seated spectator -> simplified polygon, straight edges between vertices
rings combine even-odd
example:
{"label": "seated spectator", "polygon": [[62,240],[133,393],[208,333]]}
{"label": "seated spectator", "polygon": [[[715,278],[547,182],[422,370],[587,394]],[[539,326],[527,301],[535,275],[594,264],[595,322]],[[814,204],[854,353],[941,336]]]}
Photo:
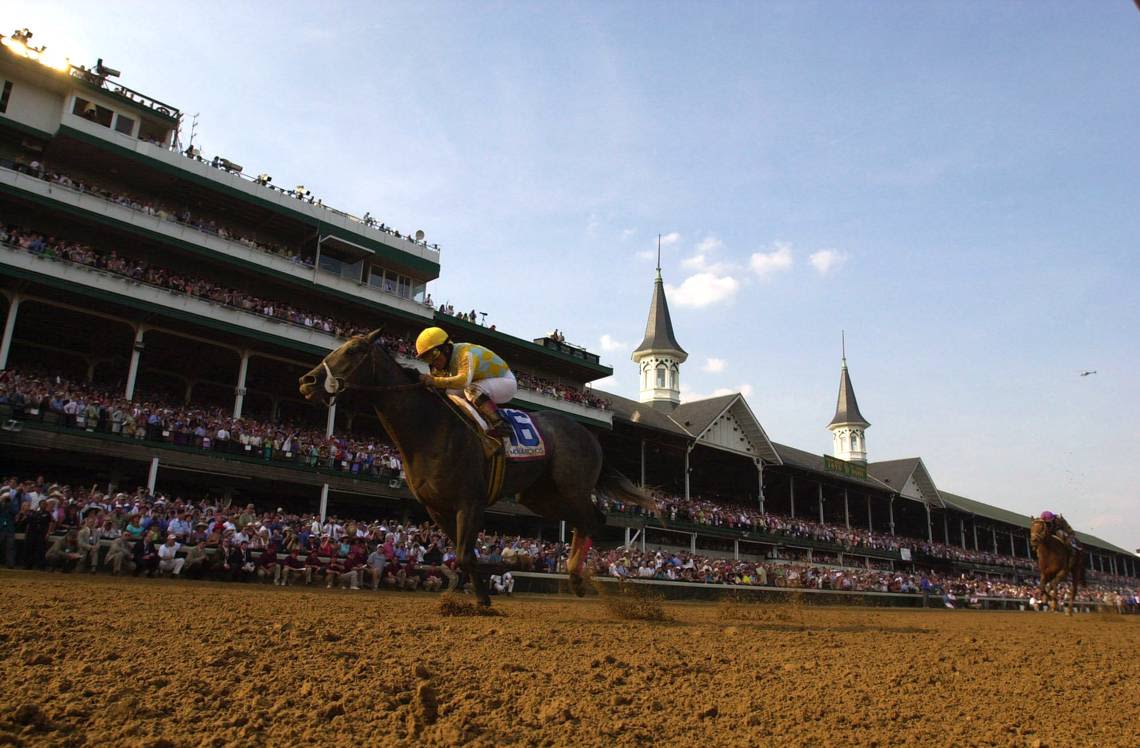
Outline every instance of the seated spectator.
{"label": "seated spectator", "polygon": [[175,534],[171,533],[167,537],[166,542],[158,547],[158,569],[160,574],[177,577],[180,575],[186,560],[176,556],[182,547]]}
{"label": "seated spectator", "polygon": [[124,571],[133,573],[135,569],[135,557],[134,548],[135,542],[130,532],[125,530],[121,532],[120,537],[112,542],[104,560],[105,565],[110,567],[114,576],[120,576]]}
{"label": "seated spectator", "polygon": [[273,585],[279,585],[283,584],[282,573],[282,566],[278,558],[276,546],[271,544],[261,552],[256,562],[257,568],[257,576],[259,580],[272,579]]}
{"label": "seated spectator", "polygon": [[50,571],[58,570],[64,572],[70,572],[76,569],[84,557],[79,545],[76,530],[70,530],[55,540],[46,555],[47,566]]}

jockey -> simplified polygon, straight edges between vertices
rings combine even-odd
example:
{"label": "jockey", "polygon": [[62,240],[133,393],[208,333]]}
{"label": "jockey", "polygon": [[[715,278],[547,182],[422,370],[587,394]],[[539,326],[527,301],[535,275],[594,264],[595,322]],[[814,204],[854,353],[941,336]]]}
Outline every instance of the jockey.
{"label": "jockey", "polygon": [[1074,548],[1078,548],[1078,541],[1075,532],[1063,516],[1047,510],[1041,513],[1041,519],[1046,525],[1047,530],[1052,534],[1056,534],[1061,540]]}
{"label": "jockey", "polygon": [[510,436],[511,429],[498,413],[498,405],[510,401],[517,392],[517,381],[505,361],[487,348],[471,343],[453,343],[446,332],[438,327],[428,327],[416,339],[416,356],[428,364],[431,372],[420,377],[424,385],[447,390],[460,390],[488,421],[491,435],[503,437]]}

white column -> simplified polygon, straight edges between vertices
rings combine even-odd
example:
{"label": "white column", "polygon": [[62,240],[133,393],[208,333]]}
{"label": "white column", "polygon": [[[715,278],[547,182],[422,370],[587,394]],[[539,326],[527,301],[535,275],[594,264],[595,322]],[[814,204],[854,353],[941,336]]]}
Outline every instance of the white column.
{"label": "white column", "polygon": [[645,463],[646,447],[645,439],[642,439],[640,445],[640,486],[644,488],[646,479],[646,465]]}
{"label": "white column", "polygon": [[926,513],[927,520],[928,538],[928,542],[931,543],[933,542],[932,533],[932,520],[930,508],[929,504],[924,502]]}
{"label": "white column", "polygon": [[845,525],[847,529],[850,529],[849,499],[848,492],[846,488],[844,488],[844,503]]}
{"label": "white column", "polygon": [[334,403],[328,407],[327,421],[326,426],[326,437],[332,436],[334,430],[336,410],[336,404]]}
{"label": "white column", "polygon": [[138,367],[140,362],[141,354],[145,348],[144,339],[145,328],[140,325],[136,330],[132,346],[132,353],[128,373],[124,397],[128,400],[132,401],[137,378]]}
{"label": "white column", "polygon": [[559,532],[559,543],[566,543],[566,521],[560,521]]}
{"label": "white column", "polygon": [[696,555],[696,548],[697,534],[692,532],[690,543],[690,551],[692,555]]}
{"label": "white column", "polygon": [[973,538],[974,550],[977,551],[979,550],[978,536],[977,531],[977,520],[975,515],[972,519],[972,526]]}
{"label": "white column", "polygon": [[893,511],[894,496],[892,495],[889,500],[889,522],[890,534],[893,535],[895,534],[895,523]]}
{"label": "white column", "polygon": [[765,513],[765,500],[763,482],[763,473],[764,469],[762,460],[758,459],[757,458],[756,463],[758,475],[758,491],[759,509],[761,513]]}
{"label": "white column", "polygon": [[319,512],[320,521],[322,524],[326,521],[327,515],[327,507],[328,501],[329,485],[326,483],[322,485],[320,497]]}
{"label": "white column", "polygon": [[684,466],[685,473],[684,478],[684,487],[685,491],[684,495],[687,502],[690,498],[690,453],[692,448],[691,446],[686,448]]}
{"label": "white column", "polygon": [[871,498],[870,494],[866,494],[866,504],[868,524],[868,530],[873,532],[873,524],[871,504]]}
{"label": "white column", "polygon": [[740,556],[739,551],[739,540],[734,540],[734,545],[733,556],[734,560],[739,561]]}
{"label": "white column", "polygon": [[248,350],[242,351],[237,382],[235,390],[235,400],[233,412],[233,418],[237,419],[241,418],[246,391],[245,387],[250,354]]}
{"label": "white column", "polygon": [[819,519],[820,525],[824,524],[823,496],[822,485],[821,483],[817,483],[817,499]]}
{"label": "white column", "polygon": [[151,459],[147,483],[148,493],[153,496],[156,486],[158,469],[159,467],[159,458],[155,456]]}
{"label": "white column", "polygon": [[624,530],[624,547],[627,549],[631,546],[631,529],[628,525]]}
{"label": "white column", "polygon": [[10,303],[4,327],[2,340],[0,340],[0,370],[6,369],[9,355],[14,334],[14,330],[21,298],[19,295],[13,295],[10,299]]}
{"label": "white column", "polygon": [[789,475],[790,506],[790,516],[794,518],[795,516],[795,490],[794,475]]}

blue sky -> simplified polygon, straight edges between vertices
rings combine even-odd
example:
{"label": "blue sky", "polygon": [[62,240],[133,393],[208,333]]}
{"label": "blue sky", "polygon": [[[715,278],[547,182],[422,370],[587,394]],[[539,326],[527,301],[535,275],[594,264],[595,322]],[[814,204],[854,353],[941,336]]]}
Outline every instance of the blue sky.
{"label": "blue sky", "polygon": [[434,299],[485,312],[504,331],[531,338],[557,327],[614,366],[615,376],[599,386],[636,398],[631,349],[641,339],[652,286],[656,234],[666,235],[662,264],[678,339],[691,355],[681,372],[687,397],[741,389],[773,440],[826,453],[838,382],[840,329],[847,331],[849,365],[862,410],[873,424],[867,436],[871,460],[921,455],[939,488],[1026,513],[1062,510],[1074,525],[1130,549],[1140,546],[1139,406],[1140,252],[1140,16],[1132,2],[1064,3],[310,3],[86,4],[6,2],[1,25],[32,27],[37,41],[87,64],[102,55],[128,85],[200,116],[197,144],[287,185],[303,183],[328,204],[426,234],[443,247],[441,278],[431,289]]}

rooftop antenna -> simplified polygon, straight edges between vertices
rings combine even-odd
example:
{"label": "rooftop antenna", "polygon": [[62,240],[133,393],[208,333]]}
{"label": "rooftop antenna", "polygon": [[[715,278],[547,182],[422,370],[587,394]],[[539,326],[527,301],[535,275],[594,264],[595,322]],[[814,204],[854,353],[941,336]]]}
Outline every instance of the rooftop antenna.
{"label": "rooftop antenna", "polygon": [[658,234],[657,253],[657,265],[656,269],[657,273],[657,278],[661,280],[661,234]]}
{"label": "rooftop antenna", "polygon": [[199,112],[192,115],[192,119],[189,142],[188,147],[192,149],[197,128],[198,128],[198,124]]}
{"label": "rooftop antenna", "polygon": [[841,337],[842,359],[843,365],[846,366],[845,345],[845,331],[841,329]]}

